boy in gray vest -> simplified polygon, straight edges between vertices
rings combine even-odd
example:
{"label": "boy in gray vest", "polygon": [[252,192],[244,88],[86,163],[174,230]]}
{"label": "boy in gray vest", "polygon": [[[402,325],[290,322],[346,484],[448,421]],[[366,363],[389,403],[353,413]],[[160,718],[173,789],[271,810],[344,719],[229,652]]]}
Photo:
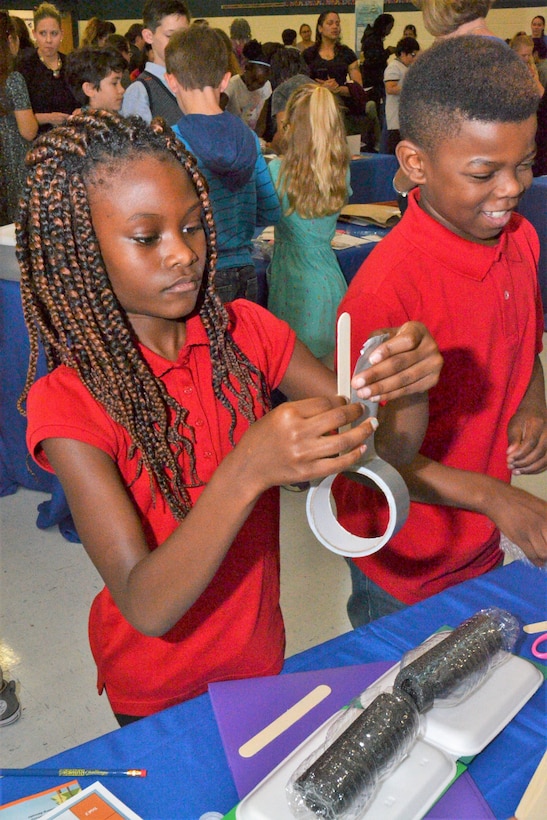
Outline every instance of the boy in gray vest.
{"label": "boy in gray vest", "polygon": [[123,116],[138,115],[149,124],[154,116],[162,116],[170,126],[175,124],[182,115],[175,96],[168,87],[165,77],[165,48],[171,36],[178,30],[188,28],[190,24],[190,11],[183,0],[147,0],[143,9],[143,39],[152,47],[153,61],[147,61],[144,70],[139,76],[126,90],[121,110]]}

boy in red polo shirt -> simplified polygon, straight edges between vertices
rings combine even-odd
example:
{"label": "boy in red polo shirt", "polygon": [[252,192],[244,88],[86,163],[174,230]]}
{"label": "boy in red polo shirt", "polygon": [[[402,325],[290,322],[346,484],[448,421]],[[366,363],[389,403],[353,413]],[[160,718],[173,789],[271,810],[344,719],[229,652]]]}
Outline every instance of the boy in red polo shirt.
{"label": "boy in red polo shirt", "polygon": [[[489,571],[501,564],[500,531],[522,548],[532,561],[542,564],[547,558],[547,502],[510,485],[511,475],[542,472],[547,466],[547,418],[543,372],[538,355],[542,346],[543,314],[537,279],[538,239],[531,225],[513,210],[532,181],[538,94],[523,65],[501,41],[474,36],[444,40],[420,56],[408,71],[400,102],[401,141],[396,150],[401,167],[417,187],[409,196],[409,207],[399,225],[373,251],[353,281],[339,309],[352,315],[354,363],[360,342],[376,328],[418,319],[430,329],[445,360],[439,383],[430,393],[430,422],[420,453],[410,465],[401,469],[412,495],[411,511],[405,527],[378,553],[350,562],[353,587],[347,610],[354,627],[427,597],[457,583]],[[351,532],[367,537],[385,530],[385,499],[340,476],[334,488],[339,520]]]}

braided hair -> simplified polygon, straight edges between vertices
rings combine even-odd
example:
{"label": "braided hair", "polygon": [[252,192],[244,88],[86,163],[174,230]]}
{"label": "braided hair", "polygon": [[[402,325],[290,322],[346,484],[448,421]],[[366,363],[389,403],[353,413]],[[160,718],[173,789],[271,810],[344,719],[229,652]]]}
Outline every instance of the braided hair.
{"label": "braided hair", "polygon": [[[37,138],[27,157],[28,172],[16,228],[23,311],[30,338],[30,357],[26,381],[18,406],[23,414],[27,394],[35,378],[40,339],[49,371],[62,364],[74,369],[90,393],[128,433],[133,443],[128,458],[137,458],[136,480],[144,468],[148,471],[153,497],[159,487],[177,521],[184,518],[191,506],[188,488],[202,485],[195,463],[194,432],[187,420],[188,411],[170,396],[161,380],[155,376],[141,354],[134,331],[113,290],[92,225],[86,185],[97,166],[111,164],[113,168],[145,154],[161,159],[173,157],[182,163],[200,199],[207,240],[207,259],[198,308],[210,345],[214,395],[231,416],[229,437],[233,445],[238,412],[250,423],[256,420],[255,402],[265,411],[271,406],[264,376],[236,345],[230,333],[228,314],[213,287],[216,257],[216,233],[206,184],[191,156],[160,118],[148,126],[137,117],[124,118],[107,111],[91,111],[67,118],[65,124]],[[183,475],[178,459],[185,451],[190,465],[188,477]]]}

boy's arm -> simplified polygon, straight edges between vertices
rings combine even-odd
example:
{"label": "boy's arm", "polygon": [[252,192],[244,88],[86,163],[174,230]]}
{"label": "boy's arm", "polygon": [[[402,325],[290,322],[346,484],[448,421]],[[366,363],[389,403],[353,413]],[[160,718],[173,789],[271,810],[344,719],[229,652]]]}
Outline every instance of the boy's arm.
{"label": "boy's arm", "polygon": [[256,224],[262,226],[276,224],[279,220],[281,216],[281,210],[279,198],[276,190],[267,164],[262,154],[260,146],[257,138],[257,147],[258,153],[255,165],[256,205]]}
{"label": "boy's arm", "polygon": [[547,502],[525,491],[483,474],[449,467],[418,454],[410,464],[398,468],[408,486],[412,500],[427,504],[456,507],[485,515],[512,541],[522,549],[532,562],[540,565],[547,561]]}
{"label": "boy's arm", "polygon": [[547,411],[545,395],[545,383],[542,365],[537,355],[529,385],[516,413],[509,422],[507,434],[509,443],[507,450],[508,467],[515,475],[539,473],[547,468]]}

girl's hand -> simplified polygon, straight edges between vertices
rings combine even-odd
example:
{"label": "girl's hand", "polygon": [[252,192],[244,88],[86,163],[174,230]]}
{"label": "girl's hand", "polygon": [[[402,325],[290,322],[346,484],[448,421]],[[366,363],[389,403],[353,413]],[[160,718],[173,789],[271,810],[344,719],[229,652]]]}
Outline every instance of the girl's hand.
{"label": "girl's hand", "polygon": [[252,425],[228,458],[241,458],[242,484],[255,496],[272,486],[308,481],[345,470],[358,461],[365,449],[364,443],[374,430],[370,420],[339,434],[338,429],[358,420],[362,414],[361,404],[346,404],[344,398],[333,396],[312,398],[282,404]]}
{"label": "girl's hand", "polygon": [[379,329],[373,335],[389,333],[391,337],[372,353],[370,359],[372,366],[361,374],[356,374],[352,380],[352,385],[360,398],[378,401],[390,401],[397,398],[427,391],[437,383],[443,363],[443,359],[433,338],[422,322],[410,321],[398,328]]}

